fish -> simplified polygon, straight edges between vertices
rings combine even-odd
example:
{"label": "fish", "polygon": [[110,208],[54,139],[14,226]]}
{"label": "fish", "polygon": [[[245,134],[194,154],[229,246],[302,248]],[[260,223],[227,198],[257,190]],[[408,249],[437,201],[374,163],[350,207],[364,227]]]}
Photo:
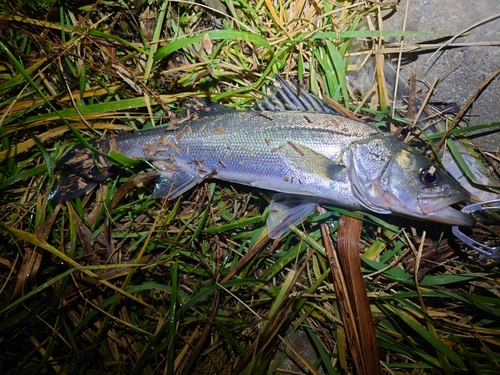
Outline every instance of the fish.
{"label": "fish", "polygon": [[471,226],[475,223],[474,217],[450,207],[469,198],[469,194],[437,164],[393,135],[368,124],[341,116],[315,95],[303,89],[296,83],[277,77],[269,94],[260,102],[255,110],[237,110],[214,104],[192,113],[180,126],[160,128],[102,138],[89,142],[100,152],[96,153],[81,144],[68,151],[59,162],[59,178],[49,195],[50,203],[58,204],[82,195],[111,175],[116,167],[107,155],[112,151],[132,159],[145,160],[154,166],[158,174],[153,193],[154,198],[174,199],[208,179],[216,179],[276,192],[271,200],[267,221],[268,237],[276,238],[314,212],[317,205],[335,205],[356,211],[389,214],[452,225]]}

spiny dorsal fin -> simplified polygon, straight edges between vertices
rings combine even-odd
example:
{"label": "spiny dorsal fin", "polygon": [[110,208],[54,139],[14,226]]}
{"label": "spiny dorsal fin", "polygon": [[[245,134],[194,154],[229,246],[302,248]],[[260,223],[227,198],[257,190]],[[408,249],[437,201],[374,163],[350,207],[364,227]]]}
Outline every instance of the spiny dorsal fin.
{"label": "spiny dorsal fin", "polygon": [[276,80],[269,88],[269,94],[263,97],[262,101],[258,102],[256,105],[258,109],[268,111],[284,111],[291,110],[308,112],[309,111],[313,111],[326,114],[339,115],[339,113],[330,107],[322,100],[313,94],[304,89],[293,79],[289,82],[277,75],[276,76]]}

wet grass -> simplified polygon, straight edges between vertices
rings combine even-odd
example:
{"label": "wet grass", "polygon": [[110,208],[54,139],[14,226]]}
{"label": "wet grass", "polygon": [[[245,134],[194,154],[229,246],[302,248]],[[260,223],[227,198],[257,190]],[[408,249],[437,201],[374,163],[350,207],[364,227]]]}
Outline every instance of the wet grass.
{"label": "wet grass", "polygon": [[[121,173],[95,188],[90,194],[54,208],[48,204],[48,192],[56,180],[55,164],[72,145],[106,134],[147,129],[182,118],[182,102],[187,98],[209,99],[237,109],[251,108],[275,74],[297,78],[305,86],[361,114],[365,120],[399,126],[383,103],[390,94],[383,80],[376,80],[369,102],[356,95],[347,80],[354,68],[352,56],[382,55],[386,47],[384,38],[416,34],[408,31],[386,31],[365,20],[376,20],[386,7],[370,3],[238,1],[168,2],[85,2],[81,5],[51,1],[0,1],[0,198],[1,202],[0,289],[0,367],[5,374],[40,373],[90,373],[243,374],[285,373],[291,367],[288,357],[295,351],[293,371],[330,374],[353,373],[353,367],[320,224],[328,223],[330,236],[336,241],[340,215],[354,215],[336,207],[314,216],[276,241],[262,242],[270,193],[236,185],[207,181],[174,201],[153,200],[151,176],[123,159]],[[500,301],[497,267],[480,265],[478,255],[459,246],[447,227],[365,214],[360,239],[362,270],[375,329],[383,374],[497,374],[500,370]],[[437,147],[442,137],[465,135],[457,128],[425,138]],[[371,41],[378,50],[353,47],[352,40]],[[297,345],[293,340],[298,332],[308,338]],[[315,356],[305,356],[302,346],[310,346]],[[405,131],[413,136],[419,133],[408,125]]]}

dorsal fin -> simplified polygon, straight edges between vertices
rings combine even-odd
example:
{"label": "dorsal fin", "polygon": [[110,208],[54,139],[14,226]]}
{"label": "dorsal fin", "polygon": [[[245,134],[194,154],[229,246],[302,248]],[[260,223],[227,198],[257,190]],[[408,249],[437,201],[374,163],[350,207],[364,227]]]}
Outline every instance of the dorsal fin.
{"label": "dorsal fin", "polygon": [[289,110],[304,111],[304,112],[311,111],[328,114],[339,115],[339,113],[330,107],[322,100],[313,94],[304,89],[293,79],[289,82],[277,75],[275,76],[276,80],[269,88],[269,94],[265,96],[262,100],[256,104],[258,109],[268,111],[285,111]]}
{"label": "dorsal fin", "polygon": [[[270,84],[268,88],[268,94],[256,103],[255,110],[276,112],[281,111],[292,111],[315,112],[334,115],[340,115],[337,111],[332,108],[316,95],[301,87],[296,80],[292,79],[289,82],[276,74],[275,81]],[[195,114],[199,116],[211,116],[209,115],[228,113],[238,111],[234,109],[214,102],[201,101],[198,99],[191,99],[188,103],[188,108]]]}

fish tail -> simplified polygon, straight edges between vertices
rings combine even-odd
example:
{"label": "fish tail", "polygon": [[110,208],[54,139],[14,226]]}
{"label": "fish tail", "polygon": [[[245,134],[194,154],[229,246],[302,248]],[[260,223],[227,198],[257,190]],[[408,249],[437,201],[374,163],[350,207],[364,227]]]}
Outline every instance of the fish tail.
{"label": "fish tail", "polygon": [[[89,191],[112,174],[113,164],[107,157],[93,152],[85,146],[80,144],[74,147],[66,153],[58,163],[56,167],[56,178],[49,196],[49,203],[53,206],[75,198],[84,194]],[[105,154],[110,150],[110,139],[105,139],[95,142],[90,143]]]}

